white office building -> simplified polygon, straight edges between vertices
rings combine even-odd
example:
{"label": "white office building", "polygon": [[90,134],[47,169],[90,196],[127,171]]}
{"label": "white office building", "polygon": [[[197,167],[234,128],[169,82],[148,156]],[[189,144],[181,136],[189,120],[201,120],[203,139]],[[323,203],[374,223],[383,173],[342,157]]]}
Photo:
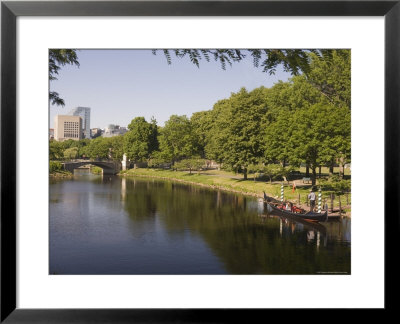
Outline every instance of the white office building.
{"label": "white office building", "polygon": [[90,112],[91,108],[87,107],[76,107],[69,112],[69,115],[78,116],[82,117],[82,130],[83,138],[87,138],[89,139],[91,138],[90,125]]}
{"label": "white office building", "polygon": [[127,132],[127,128],[125,127],[120,127],[119,125],[109,124],[105,129],[104,133],[101,135],[104,137],[110,137],[122,135],[126,133]]}

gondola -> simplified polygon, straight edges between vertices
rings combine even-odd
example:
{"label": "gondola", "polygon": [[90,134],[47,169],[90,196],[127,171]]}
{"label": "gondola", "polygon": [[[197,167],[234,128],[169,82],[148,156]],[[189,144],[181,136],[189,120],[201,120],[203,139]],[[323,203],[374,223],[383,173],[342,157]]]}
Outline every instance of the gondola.
{"label": "gondola", "polygon": [[328,221],[328,215],[326,210],[324,213],[316,213],[312,212],[302,213],[295,213],[282,209],[279,208],[272,203],[268,202],[264,202],[268,212],[278,215],[291,217],[298,218],[306,220],[322,222],[324,222]]}

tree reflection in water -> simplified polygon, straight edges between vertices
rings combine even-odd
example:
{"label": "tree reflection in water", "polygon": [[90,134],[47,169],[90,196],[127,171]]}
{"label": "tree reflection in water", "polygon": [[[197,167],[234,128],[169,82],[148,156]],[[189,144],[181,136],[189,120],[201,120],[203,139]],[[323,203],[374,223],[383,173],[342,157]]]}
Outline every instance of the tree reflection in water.
{"label": "tree reflection in water", "polygon": [[[336,232],[343,226],[338,223],[328,225],[335,229],[327,234],[313,229],[288,219],[272,216],[266,219],[259,216],[259,204],[255,198],[194,186],[166,181],[126,179],[126,191],[125,208],[135,228],[144,222],[155,222],[156,217],[166,232],[173,236],[189,232],[193,235],[200,236],[224,265],[227,272],[237,274],[295,274],[306,273],[313,274],[319,271],[337,271],[350,273],[350,241],[345,244],[336,244],[345,242],[341,234]],[[321,235],[324,239],[320,248]]]}
{"label": "tree reflection in water", "polygon": [[237,194],[174,182],[140,178],[124,178],[108,176],[78,177],[71,179],[50,181],[50,273],[67,274],[315,274],[321,272],[333,272],[350,273],[350,220],[324,224],[324,230],[264,213],[263,207],[256,198]]}

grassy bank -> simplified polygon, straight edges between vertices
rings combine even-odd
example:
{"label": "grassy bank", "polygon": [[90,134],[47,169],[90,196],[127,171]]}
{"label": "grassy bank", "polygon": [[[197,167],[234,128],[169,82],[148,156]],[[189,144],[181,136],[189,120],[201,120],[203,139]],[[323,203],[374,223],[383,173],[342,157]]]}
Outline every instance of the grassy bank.
{"label": "grassy bank", "polygon": [[71,172],[67,171],[64,171],[60,170],[58,171],[54,171],[49,173],[49,177],[54,178],[69,178],[73,177],[73,174]]}
{"label": "grassy bank", "polygon": [[73,174],[71,172],[63,170],[62,165],[60,162],[56,161],[49,161],[49,177],[54,178],[68,178],[73,176]]}
{"label": "grassy bank", "polygon": [[[270,196],[279,199],[281,187],[281,182],[273,182],[272,183],[252,179],[244,180],[242,176],[230,172],[213,170],[203,171],[190,174],[189,172],[154,169],[137,168],[119,173],[125,176],[134,176],[173,180],[198,185],[235,192],[258,197],[263,197],[263,191]],[[299,197],[300,199],[300,205],[305,205],[307,200],[307,196],[311,187],[311,184],[303,184],[301,180],[296,180],[296,189],[293,193],[293,182],[284,183],[284,195],[285,199],[293,202],[299,205]],[[350,213],[351,195],[341,197],[342,208],[346,208]],[[326,198],[330,208],[330,201],[329,197],[331,192],[327,191],[322,193],[322,201]],[[337,196],[334,202],[334,208],[338,208],[339,204]]]}
{"label": "grassy bank", "polygon": [[93,174],[99,175],[103,174],[103,169],[99,167],[95,166],[92,165],[90,168],[90,172]]}

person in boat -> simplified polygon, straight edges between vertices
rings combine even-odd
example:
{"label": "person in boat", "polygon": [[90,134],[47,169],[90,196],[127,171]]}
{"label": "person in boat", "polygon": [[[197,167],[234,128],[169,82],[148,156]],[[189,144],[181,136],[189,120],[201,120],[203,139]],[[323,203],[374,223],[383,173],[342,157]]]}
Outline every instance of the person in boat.
{"label": "person in boat", "polygon": [[304,213],[304,211],[300,208],[294,205],[293,204],[292,211],[294,213]]}
{"label": "person in boat", "polygon": [[293,212],[294,212],[294,206],[292,202],[290,202],[290,211]]}
{"label": "person in boat", "polygon": [[310,204],[310,212],[313,212],[314,211],[316,196],[314,192],[313,193],[313,189],[310,189],[310,195],[309,193],[308,197]]}
{"label": "person in boat", "polygon": [[291,207],[289,202],[287,202],[285,208],[287,211],[291,211]]}

